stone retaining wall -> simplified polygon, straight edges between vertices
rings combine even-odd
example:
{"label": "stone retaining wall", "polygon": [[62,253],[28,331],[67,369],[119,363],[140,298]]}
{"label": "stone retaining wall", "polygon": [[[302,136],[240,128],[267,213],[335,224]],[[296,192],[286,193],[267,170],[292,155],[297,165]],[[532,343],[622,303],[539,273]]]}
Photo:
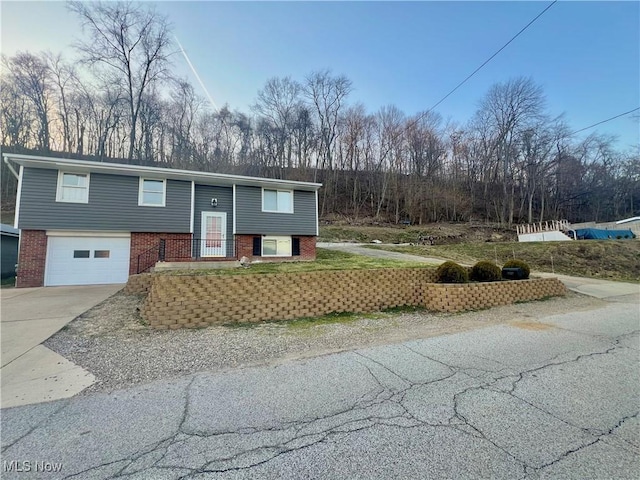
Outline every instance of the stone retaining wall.
{"label": "stone retaining wall", "polygon": [[140,293],[150,284],[149,294],[141,312],[145,320],[154,328],[162,329],[191,328],[235,322],[255,322],[320,316],[334,312],[372,312],[400,306],[422,306],[432,310],[455,312],[565,294],[564,285],[556,279],[540,279],[474,284],[453,285],[435,284],[435,268],[420,268],[303,272],[280,274],[210,275],[167,275],[157,274],[137,277],[125,292]]}
{"label": "stone retaining wall", "polygon": [[148,294],[151,288],[151,285],[153,281],[154,275],[150,273],[144,273],[142,274],[130,275],[124,289],[123,288],[123,293],[130,295],[135,295]]}
{"label": "stone retaining wall", "polygon": [[432,283],[424,286],[425,294],[425,307],[430,310],[448,312],[456,312],[482,309],[495,306],[511,304],[521,301],[528,301],[566,294],[566,286],[556,278],[540,278],[525,280],[479,283],[457,284],[442,284]]}
{"label": "stone retaining wall", "polygon": [[434,279],[435,270],[430,268],[399,269],[330,271],[278,274],[188,276],[184,275],[157,275],[153,280],[150,292],[142,309],[143,318],[154,328],[166,328],[195,327],[234,322],[255,322],[319,316],[334,312],[371,312],[404,305],[422,305],[423,286]]}

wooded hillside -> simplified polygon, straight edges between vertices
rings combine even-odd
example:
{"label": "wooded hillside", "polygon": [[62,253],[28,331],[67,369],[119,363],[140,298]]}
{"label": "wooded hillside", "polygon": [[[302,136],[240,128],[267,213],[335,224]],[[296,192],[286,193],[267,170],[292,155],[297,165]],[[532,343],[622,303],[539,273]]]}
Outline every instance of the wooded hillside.
{"label": "wooded hillside", "polygon": [[[466,124],[444,119],[447,113],[424,110],[408,114],[391,105],[372,113],[354,98],[352,81],[328,70],[314,71],[301,80],[278,76],[267,81],[249,112],[212,108],[186,80],[172,76],[172,64],[177,58],[168,21],[146,5],[111,3],[71,3],[84,29],[84,41],[76,47],[77,58],[65,58],[55,53],[25,52],[2,59],[0,129],[2,150],[46,155],[57,151],[69,157],[231,173],[323,182],[319,204],[322,216],[337,214],[354,219],[369,217],[388,222],[489,221],[506,225],[563,218],[572,221],[611,220],[640,214],[640,162],[637,145],[624,152],[614,149],[614,139],[595,133],[578,142],[567,123],[546,108],[543,89],[530,78],[507,79],[494,85],[481,99],[475,116]],[[2,164],[2,208],[10,208],[15,199],[15,179]]]}

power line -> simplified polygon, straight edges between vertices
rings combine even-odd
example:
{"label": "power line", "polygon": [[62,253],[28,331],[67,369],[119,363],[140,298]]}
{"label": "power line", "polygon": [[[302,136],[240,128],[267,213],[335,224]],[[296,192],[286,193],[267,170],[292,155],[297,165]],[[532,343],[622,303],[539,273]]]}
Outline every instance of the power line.
{"label": "power line", "polygon": [[640,110],[640,107],[638,107],[623,113],[617,115],[602,121],[593,124],[583,128],[575,131],[568,135],[570,136],[574,135],[583,131],[613,120],[633,112]]}
{"label": "power line", "polygon": [[417,125],[418,122],[425,117],[439,105],[456,91],[477,73],[527,29],[555,4],[559,0],[553,0],[550,4],[535,17],[509,40],[499,49],[486,60],[477,68],[434,105],[426,111],[420,114],[413,120],[406,125],[405,130],[411,126]]}
{"label": "power line", "polygon": [[542,11],[526,25],[507,42],[498,50],[485,61],[447,94],[427,111],[424,115],[430,112],[445,100],[470,79],[478,72],[511,43],[526,30],[557,2],[559,0],[554,0]]}

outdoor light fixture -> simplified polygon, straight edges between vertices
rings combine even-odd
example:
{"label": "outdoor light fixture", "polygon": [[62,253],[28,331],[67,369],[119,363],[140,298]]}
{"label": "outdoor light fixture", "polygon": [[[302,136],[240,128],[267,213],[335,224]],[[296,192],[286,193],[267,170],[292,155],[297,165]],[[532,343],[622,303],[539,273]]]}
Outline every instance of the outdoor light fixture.
{"label": "outdoor light fixture", "polygon": [[218,203],[218,199],[216,198],[212,198],[211,201],[211,206],[213,207],[217,207]]}

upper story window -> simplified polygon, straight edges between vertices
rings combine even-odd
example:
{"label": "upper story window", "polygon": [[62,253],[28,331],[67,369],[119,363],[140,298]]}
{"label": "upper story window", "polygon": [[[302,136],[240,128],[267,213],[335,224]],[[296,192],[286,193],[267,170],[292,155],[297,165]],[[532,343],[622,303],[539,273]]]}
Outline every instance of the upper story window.
{"label": "upper story window", "polygon": [[279,190],[263,189],[263,196],[262,209],[264,212],[293,213],[293,191],[287,190]]}
{"label": "upper story window", "polygon": [[140,178],[139,189],[139,206],[157,206],[164,207],[165,205],[166,191],[166,180],[148,179]]}
{"label": "upper story window", "polygon": [[89,174],[70,173],[59,171],[56,197],[56,201],[60,202],[81,203],[88,203],[89,178]]}

